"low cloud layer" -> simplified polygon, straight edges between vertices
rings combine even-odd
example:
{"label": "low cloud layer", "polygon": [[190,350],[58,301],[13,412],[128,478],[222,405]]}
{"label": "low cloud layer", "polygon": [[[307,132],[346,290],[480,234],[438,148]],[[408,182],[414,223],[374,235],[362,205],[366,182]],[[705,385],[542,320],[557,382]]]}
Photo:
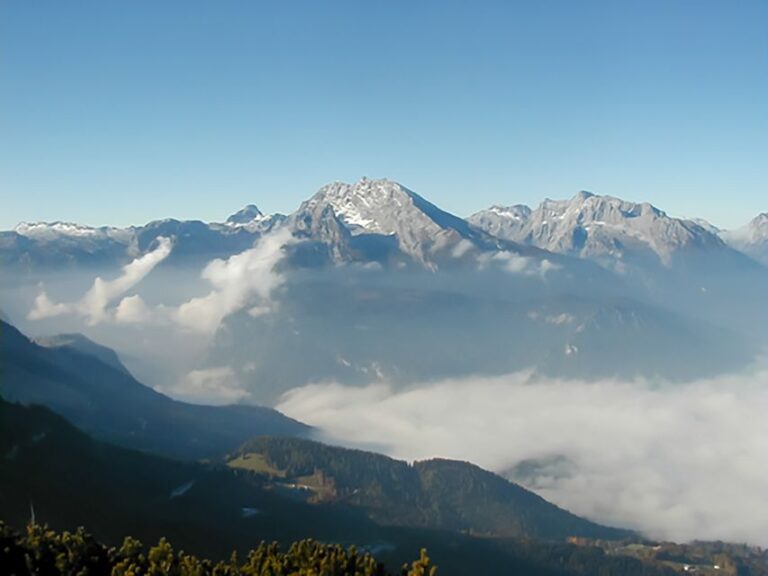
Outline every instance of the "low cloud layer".
{"label": "low cloud layer", "polygon": [[768,515],[765,505],[765,489],[768,484],[768,371],[757,371],[748,377],[734,377],[675,386],[653,387],[644,383],[532,381],[529,374],[521,373],[503,377],[454,380],[414,386],[405,391],[395,391],[385,383],[356,389],[335,384],[315,384],[290,391],[282,398],[278,410],[321,429],[322,440],[371,448],[408,460],[438,456],[467,460],[502,473],[527,460],[527,485],[549,500],[575,512],[604,523],[635,528],[654,537],[680,541],[692,539],[722,539],[768,545]]}
{"label": "low cloud layer", "polygon": [[228,367],[218,367],[214,368],[195,370],[188,373],[181,382],[165,391],[177,398],[188,402],[212,405],[224,405],[238,402],[249,394],[240,383],[234,371]]}
{"label": "low cloud layer", "polygon": [[109,322],[134,325],[161,324],[179,326],[192,332],[207,334],[213,333],[227,315],[248,306],[253,316],[270,312],[272,304],[270,295],[283,281],[283,277],[274,268],[283,256],[283,248],[292,241],[291,233],[286,229],[265,236],[252,248],[223,260],[219,258],[208,263],[201,272],[201,277],[211,288],[206,295],[192,298],[178,306],[148,305],[139,294],[126,295],[163,260],[170,254],[172,246],[170,239],[158,238],[159,246],[154,250],[136,259],[125,267],[121,276],[109,282],[97,277],[92,286],[80,300],[70,303],[58,303],[51,300],[45,291],[41,291],[27,319],[36,320],[64,315],[83,316],[90,325]]}
{"label": "low cloud layer", "polygon": [[137,258],[122,268],[122,272],[120,276],[112,280],[105,280],[100,277],[95,279],[90,289],[77,302],[63,303],[57,303],[52,301],[43,289],[35,300],[33,309],[28,313],[28,319],[35,320],[70,314],[84,317],[89,324],[93,325],[105,321],[113,314],[107,307],[137,285],[143,279],[161,262],[170,255],[172,248],[172,240],[159,236],[157,248]]}
{"label": "low cloud layer", "polygon": [[248,305],[262,313],[269,303],[272,291],[280,285],[284,279],[274,268],[283,256],[283,249],[292,239],[290,231],[285,228],[262,238],[255,247],[225,260],[215,260],[209,263],[202,272],[202,278],[212,285],[211,291],[205,296],[194,298],[178,307],[173,313],[174,320],[184,327],[201,332],[211,332],[216,329],[224,317]]}
{"label": "low cloud layer", "polygon": [[540,259],[532,258],[508,251],[500,251],[493,253],[483,253],[478,257],[479,267],[483,269],[491,266],[495,266],[511,274],[520,274],[529,276],[536,275],[544,276],[549,272],[559,269],[559,265],[553,263],[546,259]]}

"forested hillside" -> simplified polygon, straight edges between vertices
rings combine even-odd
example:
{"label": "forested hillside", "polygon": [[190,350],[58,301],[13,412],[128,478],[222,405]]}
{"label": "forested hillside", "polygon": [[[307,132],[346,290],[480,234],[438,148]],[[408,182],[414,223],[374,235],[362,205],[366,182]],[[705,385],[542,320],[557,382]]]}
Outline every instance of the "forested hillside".
{"label": "forested hillside", "polygon": [[564,541],[569,536],[581,535],[594,538],[619,539],[631,536],[629,531],[605,527],[576,516],[551,504],[533,493],[497,475],[466,462],[436,459],[410,464],[373,453],[330,446],[302,439],[259,437],[248,442],[227,460],[230,466],[249,470],[272,479],[275,486],[315,502],[340,502],[362,509],[375,521],[386,524],[426,527],[486,536],[507,537],[523,537]]}

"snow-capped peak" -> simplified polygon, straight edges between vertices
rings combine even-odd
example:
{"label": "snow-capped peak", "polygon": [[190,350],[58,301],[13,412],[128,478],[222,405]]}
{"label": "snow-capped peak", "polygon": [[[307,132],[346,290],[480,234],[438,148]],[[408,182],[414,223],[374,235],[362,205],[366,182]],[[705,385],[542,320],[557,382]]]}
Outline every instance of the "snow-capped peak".
{"label": "snow-capped peak", "polygon": [[465,240],[461,253],[466,254],[472,245],[489,241],[489,235],[472,227],[464,220],[444,211],[398,183],[390,180],[364,178],[354,183],[334,182],[323,187],[300,207],[293,217],[294,221],[305,221],[328,207],[352,236],[375,234],[394,237],[401,252],[429,267],[433,265],[437,254],[450,252],[459,241]]}
{"label": "snow-capped peak", "polygon": [[395,223],[391,217],[393,212],[399,212],[404,208],[412,206],[410,192],[398,183],[385,179],[369,179],[364,177],[356,183],[350,184],[338,181],[324,186],[308,201],[308,205],[321,204],[329,204],[337,216],[352,232],[368,232],[386,234],[395,234]]}

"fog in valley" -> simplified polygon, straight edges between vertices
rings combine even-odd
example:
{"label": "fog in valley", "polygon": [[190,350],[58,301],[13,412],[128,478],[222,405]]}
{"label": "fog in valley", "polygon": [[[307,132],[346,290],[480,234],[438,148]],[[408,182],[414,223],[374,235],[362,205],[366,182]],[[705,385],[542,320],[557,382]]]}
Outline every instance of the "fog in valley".
{"label": "fog in valley", "polygon": [[467,460],[495,471],[530,488],[556,504],[605,524],[631,527],[656,538],[684,541],[696,539],[719,539],[765,546],[768,522],[762,503],[768,479],[768,424],[764,418],[768,405],[768,370],[757,366],[741,374],[681,384],[652,385],[644,381],[601,380],[593,382],[542,379],[525,372],[490,378],[465,378],[412,386],[397,390],[384,382],[353,390],[335,383],[314,384],[287,392],[277,409],[317,427],[319,440],[376,450],[404,459],[422,459],[433,456]]}

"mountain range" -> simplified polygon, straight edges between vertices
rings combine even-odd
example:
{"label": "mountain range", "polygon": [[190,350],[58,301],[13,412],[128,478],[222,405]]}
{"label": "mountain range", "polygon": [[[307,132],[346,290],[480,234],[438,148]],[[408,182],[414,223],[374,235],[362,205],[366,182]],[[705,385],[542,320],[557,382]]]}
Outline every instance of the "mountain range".
{"label": "mountain range", "polygon": [[721,238],[695,221],[673,218],[650,204],[629,202],[608,196],[598,196],[582,190],[570,200],[562,201],[546,200],[533,210],[523,205],[495,206],[474,214],[467,219],[470,223],[498,237],[552,251],[596,260],[606,265],[619,267],[621,262],[654,261],[670,267],[674,257],[683,257],[686,250],[728,250]]}
{"label": "mountain range", "polygon": [[[451,256],[455,259],[471,250],[479,252],[536,247],[557,254],[575,255],[615,266],[621,261],[654,259],[668,266],[686,250],[726,250],[730,247],[762,259],[768,242],[768,214],[759,215],[742,229],[731,231],[720,230],[702,220],[678,219],[647,203],[637,203],[583,191],[566,201],[545,200],[535,210],[523,205],[496,205],[465,218],[451,215],[395,181],[363,179],[353,184],[336,182],[323,187],[292,214],[265,215],[251,203],[221,223],[167,219],[127,228],[97,227],[61,222],[20,223],[14,230],[0,233],[0,252],[4,262],[34,264],[57,262],[61,264],[84,263],[113,258],[126,259],[144,250],[158,235],[177,238],[176,252],[209,257],[214,254],[231,255],[249,246],[255,238],[281,226],[328,245],[336,262],[354,258],[377,259],[377,255],[365,253],[367,245],[391,242],[389,256],[398,255],[428,268]],[[352,238],[372,236],[365,241],[354,242]],[[43,254],[44,248],[54,251],[46,259]]]}
{"label": "mountain range", "polygon": [[[464,219],[448,213],[395,181],[363,179],[353,184],[336,182],[323,187],[289,215],[266,215],[250,204],[220,224],[167,219],[124,229],[57,223],[20,224],[15,230],[0,233],[0,264],[8,273],[0,292],[0,305],[28,332],[45,335],[59,331],[93,333],[92,322],[39,322],[27,317],[42,279],[48,291],[72,292],[72,279],[119,276],[124,266],[155,249],[162,238],[171,239],[171,252],[126,295],[163,306],[179,305],[209,289],[207,265],[238,267],[236,258],[282,229],[292,237],[274,271],[278,276],[267,307],[247,291],[259,278],[244,273],[236,280],[247,288],[228,286],[239,299],[236,307],[226,311],[206,347],[185,370],[213,370],[227,367],[252,402],[271,403],[290,388],[321,379],[356,384],[386,379],[394,384],[476,374],[501,374],[521,370],[564,378],[642,378],[681,380],[712,376],[748,365],[768,342],[768,309],[761,304],[768,289],[768,269],[762,262],[767,234],[764,214],[739,233],[722,232],[703,221],[674,218],[655,206],[582,192],[565,201],[546,200],[535,209],[520,205],[494,206]],[[96,334],[132,357],[142,357],[129,338],[111,340],[108,326]],[[145,369],[143,377],[159,384],[178,377]],[[137,317],[151,318],[152,313],[141,309]]]}

